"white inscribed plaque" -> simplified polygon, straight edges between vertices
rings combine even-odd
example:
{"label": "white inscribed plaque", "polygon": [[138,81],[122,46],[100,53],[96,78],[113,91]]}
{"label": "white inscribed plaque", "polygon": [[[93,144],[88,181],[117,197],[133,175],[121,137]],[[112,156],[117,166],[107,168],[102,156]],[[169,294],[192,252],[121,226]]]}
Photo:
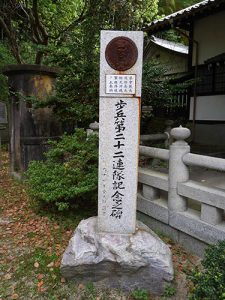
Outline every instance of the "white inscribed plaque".
{"label": "white inscribed plaque", "polygon": [[[101,40],[100,63],[100,97],[106,97],[115,95],[117,98],[122,96],[128,98],[132,96],[137,97],[141,97],[142,68],[143,52],[143,32],[139,31],[101,31]],[[118,71],[112,68],[108,63],[106,59],[106,49],[108,45],[113,39],[117,37],[122,37],[120,36],[131,39],[135,44],[138,50],[138,55],[136,63],[129,69],[125,71]],[[118,76],[122,75],[124,76],[128,76],[130,75],[135,76],[135,84],[132,85],[134,89],[131,94],[126,92],[122,93],[109,91],[107,85],[107,75]]]}
{"label": "white inscribed plaque", "polygon": [[136,76],[134,75],[106,75],[106,94],[135,94],[136,90]]}
{"label": "white inscribed plaque", "polygon": [[100,127],[99,138],[100,142],[99,149],[99,180],[98,203],[98,230],[106,232],[117,233],[130,234],[135,232],[136,222],[137,177],[138,165],[139,129],[139,98],[100,98]]}

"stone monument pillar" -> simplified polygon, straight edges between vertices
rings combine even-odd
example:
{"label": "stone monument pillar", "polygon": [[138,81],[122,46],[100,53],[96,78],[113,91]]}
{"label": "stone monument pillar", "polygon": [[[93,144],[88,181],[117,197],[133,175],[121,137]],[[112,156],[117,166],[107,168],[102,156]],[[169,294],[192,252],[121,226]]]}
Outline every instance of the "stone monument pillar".
{"label": "stone monument pillar", "polygon": [[158,237],[155,233],[142,223],[136,221],[137,184],[139,137],[140,111],[141,83],[143,46],[143,32],[102,31],[101,36],[100,90],[99,151],[98,216],[80,222],[63,256],[61,267],[62,276],[72,279],[78,282],[94,282],[97,286],[107,288],[118,288],[129,291],[138,288],[145,288],[155,294],[162,294],[166,283],[173,279],[173,269],[170,250]]}
{"label": "stone monument pillar", "polygon": [[139,126],[140,122],[140,107],[142,68],[143,38],[143,32],[128,32],[108,31],[103,31],[101,35],[100,79],[100,99],[99,142],[99,186],[98,215],[98,230],[101,232],[106,232],[126,234],[131,234],[135,232],[136,224],[137,175],[138,169]]}

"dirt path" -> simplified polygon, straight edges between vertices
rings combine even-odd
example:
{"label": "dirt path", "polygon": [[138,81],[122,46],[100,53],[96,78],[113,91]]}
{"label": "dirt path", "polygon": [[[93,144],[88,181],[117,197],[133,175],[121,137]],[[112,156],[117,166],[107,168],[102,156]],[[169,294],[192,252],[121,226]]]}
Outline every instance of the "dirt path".
{"label": "dirt path", "polygon": [[[53,219],[49,216],[37,214],[32,208],[23,183],[13,180],[9,175],[7,153],[3,153],[3,161],[0,171],[0,283],[0,300],[7,299],[51,299],[85,300],[89,299],[104,300],[115,299],[119,300],[134,299],[131,295],[126,295],[119,291],[96,291],[92,283],[85,286],[81,284],[77,285],[67,282],[60,275],[59,268],[61,256],[67,245],[71,235],[76,225],[83,216],[78,215],[74,217],[72,222]],[[157,299],[163,299],[172,296],[170,299],[178,299],[182,300],[187,299],[188,286],[189,284],[186,278],[186,272],[191,269],[200,260],[196,257],[188,254],[180,247],[174,244],[168,239],[163,239],[169,243],[173,253],[173,260],[175,264],[175,270],[176,279],[174,287],[168,287],[165,296]],[[143,300],[148,299],[143,297],[137,299]],[[149,299],[156,299],[150,296]]]}

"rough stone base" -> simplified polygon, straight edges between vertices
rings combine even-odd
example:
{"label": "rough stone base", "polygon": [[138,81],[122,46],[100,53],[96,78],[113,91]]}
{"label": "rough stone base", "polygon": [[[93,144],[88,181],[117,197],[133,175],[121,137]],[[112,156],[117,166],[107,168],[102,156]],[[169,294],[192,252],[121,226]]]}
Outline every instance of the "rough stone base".
{"label": "rough stone base", "polygon": [[136,232],[131,235],[121,235],[106,233],[97,233],[97,217],[91,217],[91,218],[81,221],[74,233],[64,254],[61,263],[61,272],[63,277],[74,280],[79,283],[94,282],[96,286],[106,288],[118,288],[129,291],[139,288],[148,289],[151,293],[159,295],[163,293],[166,283],[173,280],[173,269],[170,248],[160,240],[158,236],[145,225],[138,221]]}

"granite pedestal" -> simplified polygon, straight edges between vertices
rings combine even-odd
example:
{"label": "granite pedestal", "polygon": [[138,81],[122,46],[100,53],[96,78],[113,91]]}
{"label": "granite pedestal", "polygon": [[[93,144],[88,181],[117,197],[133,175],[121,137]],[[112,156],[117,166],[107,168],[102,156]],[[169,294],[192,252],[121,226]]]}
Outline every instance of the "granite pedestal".
{"label": "granite pedestal", "polygon": [[81,221],[74,233],[64,254],[61,264],[61,273],[65,278],[73,280],[78,283],[82,283],[93,282],[96,287],[107,288],[118,288],[126,291],[130,291],[138,288],[148,289],[151,293],[159,295],[163,293],[166,285],[173,280],[173,269],[170,249],[160,238],[145,225],[138,221],[136,230],[134,234],[126,235],[119,234],[101,233],[97,231],[97,217],[91,217],[91,218]]}

